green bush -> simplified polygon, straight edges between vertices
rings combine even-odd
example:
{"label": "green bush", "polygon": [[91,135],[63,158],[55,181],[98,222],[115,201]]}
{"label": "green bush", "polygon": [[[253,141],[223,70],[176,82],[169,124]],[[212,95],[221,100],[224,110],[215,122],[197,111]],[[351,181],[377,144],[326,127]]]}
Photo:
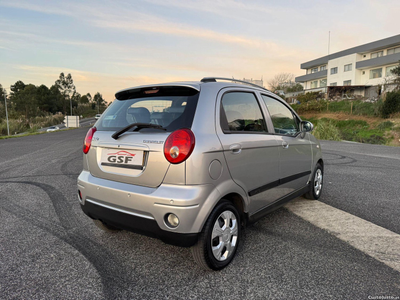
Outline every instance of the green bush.
{"label": "green bush", "polygon": [[341,137],[339,129],[336,126],[332,120],[320,119],[322,120],[319,120],[313,132],[314,136],[318,139],[327,140],[333,140],[337,141],[341,140]]}
{"label": "green bush", "polygon": [[[9,119],[9,129],[10,135],[17,133],[25,132],[29,127],[27,122],[26,120],[18,119]],[[7,123],[5,119],[4,118],[2,122],[0,122],[0,135],[7,135]]]}
{"label": "green bush", "polygon": [[375,103],[371,103],[359,101],[355,101],[354,105],[353,106],[353,114],[356,115],[372,116],[376,116],[377,115],[375,112]]}
{"label": "green bush", "polygon": [[348,128],[353,129],[364,129],[369,128],[369,126],[367,122],[363,120],[355,120],[352,119],[348,120],[339,120],[335,121],[335,125],[340,129],[344,129]]}
{"label": "green bush", "polygon": [[381,115],[383,118],[387,118],[391,116],[390,115],[395,113],[400,112],[400,91],[395,91],[387,93],[386,98],[386,99],[383,103],[380,109]]}
{"label": "green bush", "polygon": [[313,101],[305,102],[298,104],[292,105],[292,107],[295,111],[299,113],[312,112],[341,112],[356,115],[375,116],[380,115],[378,106],[381,104],[364,102],[360,100],[353,100],[333,101],[321,100],[317,101],[315,100]]}
{"label": "green bush", "polygon": [[377,126],[377,129],[382,130],[391,130],[393,128],[394,124],[394,123],[390,121],[386,121],[381,123]]}
{"label": "green bush", "polygon": [[301,103],[307,103],[305,102],[315,101],[319,99],[322,99],[323,97],[322,93],[318,92],[310,92],[297,96],[297,100]]}
{"label": "green bush", "polygon": [[318,101],[317,100],[313,100],[313,101],[304,102],[299,104],[296,104],[292,105],[292,107],[297,113],[312,112],[317,112],[326,111],[327,107],[327,102],[326,100],[322,100]]}

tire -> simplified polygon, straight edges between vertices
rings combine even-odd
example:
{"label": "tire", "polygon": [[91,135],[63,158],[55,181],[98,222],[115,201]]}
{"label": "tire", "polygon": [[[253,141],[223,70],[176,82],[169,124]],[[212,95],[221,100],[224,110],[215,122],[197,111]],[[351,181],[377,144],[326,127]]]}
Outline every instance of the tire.
{"label": "tire", "polygon": [[207,220],[199,237],[198,241],[191,249],[194,260],[204,269],[220,270],[226,267],[233,259],[239,245],[241,227],[240,216],[236,208],[228,200],[222,200],[214,209]]}
{"label": "tire", "polygon": [[320,197],[322,192],[323,184],[323,169],[321,165],[322,164],[317,163],[313,174],[312,179],[310,182],[310,191],[305,194],[304,195],[305,198],[312,200],[318,200]]}
{"label": "tire", "polygon": [[122,230],[118,228],[111,225],[105,223],[99,220],[93,220],[94,224],[100,229],[103,231],[111,233],[114,233],[120,231]]}

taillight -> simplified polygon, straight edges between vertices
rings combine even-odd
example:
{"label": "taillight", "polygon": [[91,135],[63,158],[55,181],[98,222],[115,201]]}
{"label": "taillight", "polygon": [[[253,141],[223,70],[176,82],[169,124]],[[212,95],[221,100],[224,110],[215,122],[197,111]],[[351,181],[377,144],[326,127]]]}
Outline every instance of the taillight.
{"label": "taillight", "polygon": [[171,133],[167,139],[164,145],[164,154],[167,160],[171,163],[176,164],[180,163],[184,161],[189,157],[193,150],[195,145],[195,138],[193,132],[189,129],[180,129]]}
{"label": "taillight", "polygon": [[86,154],[88,153],[91,146],[93,136],[97,129],[95,128],[97,127],[93,127],[89,129],[87,133],[84,141],[83,150],[84,154]]}

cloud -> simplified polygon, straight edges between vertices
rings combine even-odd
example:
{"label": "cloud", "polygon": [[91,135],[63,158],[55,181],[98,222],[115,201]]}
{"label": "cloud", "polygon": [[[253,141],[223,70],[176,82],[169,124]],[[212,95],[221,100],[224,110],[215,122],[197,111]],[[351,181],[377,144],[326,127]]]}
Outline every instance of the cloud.
{"label": "cloud", "polygon": [[210,14],[214,14],[218,16],[223,16],[224,18],[245,19],[242,12],[250,12],[259,15],[272,15],[276,14],[276,9],[271,6],[265,6],[263,2],[257,3],[252,3],[249,1],[244,2],[228,0],[202,0],[204,1],[188,0],[184,1],[178,0],[146,0],[147,3],[149,3],[160,6],[169,7],[173,7],[177,9],[182,9],[191,10],[198,13],[202,12]]}
{"label": "cloud", "polygon": [[19,80],[48,85],[53,84],[60,72],[71,73],[80,93],[103,91],[110,101],[117,90],[136,85],[183,80],[198,80],[205,76],[260,78],[268,79],[281,72],[289,72],[298,75],[305,73],[299,67],[301,63],[327,55],[328,31],[331,31],[331,53],[389,36],[397,30],[393,23],[400,1],[383,4],[376,0],[366,3],[360,0],[350,1],[343,0],[311,2],[306,0],[286,1],[192,0],[170,0],[100,1],[88,0],[84,1],[0,0],[0,11],[6,11],[4,7],[11,8],[7,14],[0,13],[1,58],[0,64],[13,61],[0,75],[2,83]]}
{"label": "cloud", "polygon": [[[104,47],[104,43],[95,42],[91,42],[82,40],[77,40],[57,39],[51,38],[40,35],[27,32],[10,31],[4,30],[0,30],[0,34],[6,35],[10,37],[15,37],[22,38],[34,41],[36,43],[41,42],[56,43],[68,45],[84,46],[95,47]],[[5,42],[10,41],[10,39],[6,40],[3,41]]]}
{"label": "cloud", "polygon": [[112,6],[92,5],[68,2],[68,8],[62,3],[56,1],[56,5],[50,2],[45,5],[37,4],[25,1],[3,1],[0,5],[33,11],[48,14],[62,15],[78,19],[82,21],[88,22],[92,25],[100,28],[115,29],[127,32],[146,32],[163,34],[181,37],[187,37],[213,41],[220,43],[228,43],[246,46],[247,47],[265,47],[274,46],[270,42],[260,39],[251,38],[244,36],[231,34],[213,30],[208,30],[185,23],[174,22],[158,16],[141,12],[135,9],[125,8],[123,14],[120,9],[114,11]]}
{"label": "cloud", "polygon": [[21,9],[34,11],[49,14],[64,15],[73,17],[74,15],[73,10],[69,9],[62,4],[62,6],[53,6],[53,3],[45,3],[48,5],[43,5],[36,3],[31,2],[33,1],[1,1],[0,4],[1,6],[6,7],[18,8]]}

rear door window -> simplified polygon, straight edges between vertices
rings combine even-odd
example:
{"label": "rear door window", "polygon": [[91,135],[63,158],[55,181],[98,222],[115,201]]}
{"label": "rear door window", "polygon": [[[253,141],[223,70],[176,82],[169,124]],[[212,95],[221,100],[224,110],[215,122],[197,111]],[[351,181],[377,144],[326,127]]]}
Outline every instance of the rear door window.
{"label": "rear door window", "polygon": [[226,133],[254,133],[267,132],[267,127],[256,97],[252,92],[228,92],[223,95],[221,103],[221,126],[225,134]]}

